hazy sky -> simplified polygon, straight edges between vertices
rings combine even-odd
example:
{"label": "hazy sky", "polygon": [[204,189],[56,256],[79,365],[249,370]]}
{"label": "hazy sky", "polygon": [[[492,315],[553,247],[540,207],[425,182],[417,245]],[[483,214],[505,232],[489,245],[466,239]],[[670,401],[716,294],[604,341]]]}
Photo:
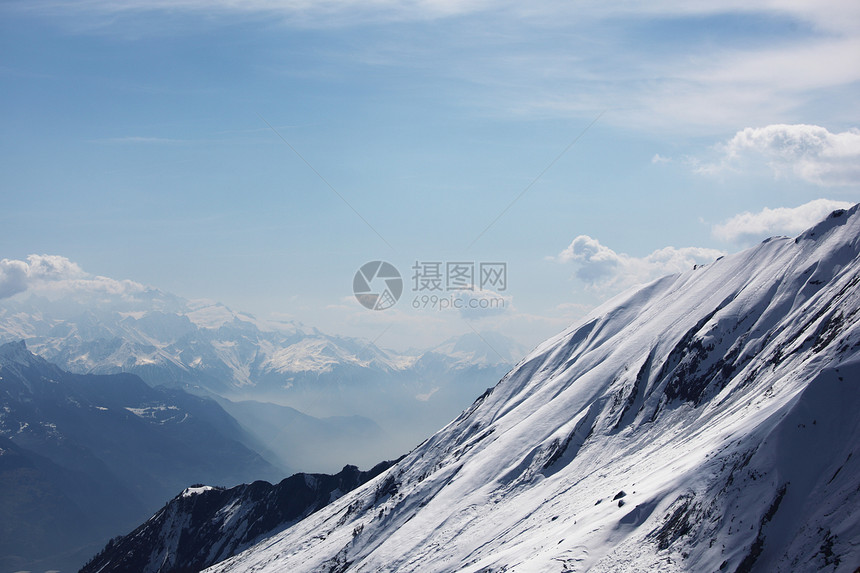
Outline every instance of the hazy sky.
{"label": "hazy sky", "polygon": [[[849,1],[555,2],[304,0],[5,1],[0,6],[0,260],[0,295],[14,270],[35,281],[64,281],[61,268],[47,273],[18,264],[33,253],[66,256],[75,272],[135,281],[191,298],[210,298],[263,317],[293,318],[330,332],[375,338],[384,347],[426,346],[474,330],[497,330],[530,345],[566,326],[593,305],[633,284],[709,261],[773,234],[794,234],[835,207],[860,200],[860,3]],[[453,296],[463,291],[414,291],[414,263],[453,263],[506,263],[507,284],[476,296],[504,299],[504,308],[468,311],[422,309],[421,295]],[[403,296],[393,308],[367,311],[352,295],[354,274],[364,262],[388,260],[403,274]]]}

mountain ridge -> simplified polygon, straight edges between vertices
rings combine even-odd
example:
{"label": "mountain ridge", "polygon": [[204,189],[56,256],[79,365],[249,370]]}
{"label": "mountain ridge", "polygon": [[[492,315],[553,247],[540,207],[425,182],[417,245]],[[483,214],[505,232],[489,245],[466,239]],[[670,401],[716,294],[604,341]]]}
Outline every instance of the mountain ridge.
{"label": "mountain ridge", "polygon": [[213,401],[170,388],[152,388],[134,374],[82,375],[69,373],[28,351],[23,341],[0,345],[0,484],[0,567],[7,570],[71,568],[79,565],[118,528],[130,527],[157,508],[164,498],[190,483],[204,479],[224,484],[239,483],[259,477],[280,477],[282,473],[249,447],[243,429]]}
{"label": "mountain ridge", "polygon": [[26,340],[32,351],[70,371],[78,373],[112,373],[126,371],[138,374],[152,385],[187,383],[228,397],[232,394],[241,396],[258,386],[263,391],[281,387],[312,385],[346,367],[373,371],[377,375],[393,375],[407,372],[424,353],[448,360],[450,368],[487,367],[513,362],[520,349],[516,343],[498,336],[494,350],[486,347],[486,333],[476,345],[474,333],[448,340],[428,350],[399,353],[381,349],[371,342],[347,337],[327,335],[314,328],[291,322],[268,322],[234,311],[219,303],[186,300],[150,288],[136,303],[121,297],[101,301],[95,306],[70,296],[53,301],[37,296],[0,301],[0,341]]}
{"label": "mountain ridge", "polygon": [[485,571],[751,571],[794,570],[853,571],[860,561],[860,519],[850,510],[860,503],[860,425],[855,414],[860,405],[860,329],[856,320],[860,306],[860,215],[857,207],[835,213],[794,239],[778,238],[679,275],[668,276],[609,301],[570,328],[540,345],[472,406],[383,475],[289,529],[206,571]]}
{"label": "mountain ridge", "polygon": [[[471,333],[449,340],[429,350],[403,353],[381,349],[370,341],[326,334],[298,323],[262,321],[214,302],[187,300],[153,289],[126,295],[106,295],[95,300],[87,293],[68,293],[55,299],[26,294],[0,301],[0,342],[25,339],[31,351],[77,374],[112,374],[126,372],[138,375],[151,386],[169,386],[200,395],[218,397],[234,401],[262,401],[291,407],[316,418],[359,415],[379,425],[381,430],[361,445],[363,456],[348,461],[366,464],[402,454],[463,409],[479,393],[498,380],[520,354],[520,347],[509,339]],[[343,465],[343,458],[304,455],[298,460],[280,460],[299,471],[336,471]],[[259,436],[269,451],[277,451],[280,445]],[[294,452],[301,449],[301,444],[292,444]],[[290,465],[307,461],[310,465]]]}
{"label": "mountain ridge", "polygon": [[297,473],[274,485],[263,481],[240,485],[227,489],[208,486],[194,486],[187,488],[144,523],[123,537],[114,539],[81,569],[81,573],[132,571],[136,573],[180,573],[200,570],[216,562],[236,554],[256,541],[301,519],[380,474],[395,462],[382,462],[365,472],[350,464],[334,475]]}

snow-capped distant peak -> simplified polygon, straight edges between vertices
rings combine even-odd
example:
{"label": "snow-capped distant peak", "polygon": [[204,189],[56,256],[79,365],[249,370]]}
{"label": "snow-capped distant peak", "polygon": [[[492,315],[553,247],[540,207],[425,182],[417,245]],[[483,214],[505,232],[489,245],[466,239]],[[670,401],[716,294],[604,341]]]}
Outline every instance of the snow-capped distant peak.
{"label": "snow-capped distant peak", "polygon": [[203,492],[210,491],[216,489],[215,487],[211,486],[207,486],[199,486],[189,487],[182,491],[180,495],[182,498],[186,498],[203,493]]}

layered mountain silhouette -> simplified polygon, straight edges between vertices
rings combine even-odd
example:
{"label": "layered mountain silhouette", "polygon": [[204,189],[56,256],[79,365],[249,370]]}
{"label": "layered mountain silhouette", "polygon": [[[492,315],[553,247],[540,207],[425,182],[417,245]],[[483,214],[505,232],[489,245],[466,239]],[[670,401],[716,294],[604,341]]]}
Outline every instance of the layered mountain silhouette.
{"label": "layered mountain silhouette", "polygon": [[71,374],[30,353],[23,342],[0,345],[0,544],[0,568],[5,571],[28,569],[66,569],[79,566],[113,535],[133,527],[186,485],[203,481],[228,486],[261,478],[278,479],[284,474],[249,447],[252,437],[213,400],[190,395],[180,390],[150,387],[134,374],[88,375]]}

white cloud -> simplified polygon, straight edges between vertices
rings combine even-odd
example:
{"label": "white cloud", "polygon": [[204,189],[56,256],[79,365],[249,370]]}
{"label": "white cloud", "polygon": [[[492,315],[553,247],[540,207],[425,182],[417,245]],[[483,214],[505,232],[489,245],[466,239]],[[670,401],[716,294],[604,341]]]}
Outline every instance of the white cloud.
{"label": "white cloud", "polygon": [[734,216],[720,224],[714,225],[712,233],[716,238],[727,241],[746,242],[780,234],[790,235],[798,233],[819,222],[834,210],[851,208],[852,203],[826,199],[817,199],[793,208],[782,207],[771,209],[766,207],[757,213],[745,212]]}
{"label": "white cloud", "polygon": [[526,4],[502,0],[249,0],[240,2],[233,0],[125,0],[121,2],[113,0],[27,0],[8,3],[34,9],[72,9],[117,13],[161,10],[166,11],[249,13],[292,14],[309,12],[330,17],[340,12],[355,10],[382,12],[387,11],[419,18],[430,18],[442,15],[465,14],[488,10],[506,11],[520,17],[555,17],[560,14],[576,13],[583,17],[592,14],[604,18],[705,16],[715,14],[769,12],[788,15],[799,20],[809,22],[820,30],[850,32],[860,25],[860,12],[854,3],[841,0],[773,0],[764,5],[750,3],[744,0],[709,0],[692,3],[681,0],[661,0],[645,3],[630,2],[626,0],[586,0],[571,7],[566,3],[553,0],[543,0]]}
{"label": "white cloud", "polygon": [[575,275],[585,282],[592,284],[602,282],[617,275],[624,265],[622,258],[611,249],[600,244],[598,240],[586,235],[580,235],[575,238],[567,248],[558,255],[558,260],[562,262],[576,261],[580,265]]}
{"label": "white cloud", "polygon": [[69,260],[68,258],[56,255],[29,255],[27,258],[29,268],[28,273],[31,278],[38,280],[49,281],[82,279],[87,275],[79,265]]}
{"label": "white cloud", "polygon": [[796,177],[814,184],[828,186],[860,185],[860,130],[854,129],[834,134],[821,126],[801,124],[776,124],[757,128],[747,128],[736,133],[730,140],[718,146],[722,156],[718,163],[699,165],[696,170],[702,173],[715,173],[725,170],[741,171],[751,163],[763,160],[777,177]]}
{"label": "white cloud", "polygon": [[292,23],[308,25],[338,25],[366,21],[398,21],[436,18],[477,12],[493,6],[491,0],[270,0],[250,0],[239,2],[235,0],[125,0],[121,2],[114,0],[79,0],[68,2],[58,2],[54,0],[30,0],[16,3],[23,9],[49,11],[76,10],[93,15],[104,14],[111,18],[124,14],[135,15],[144,12],[187,13],[236,15],[241,14],[263,14],[274,17],[280,17]]}
{"label": "white cloud", "polygon": [[586,235],[580,235],[575,238],[568,247],[557,256],[556,260],[563,263],[574,262],[577,266],[575,273],[576,277],[592,287],[598,288],[607,294],[617,292],[634,285],[644,283],[664,275],[686,271],[697,265],[709,263],[726,253],[713,249],[693,247],[676,248],[671,246],[656,250],[647,256],[639,258],[616,252],[602,244],[596,239]]}
{"label": "white cloud", "polygon": [[0,299],[5,298],[26,290],[27,288],[29,266],[24,261],[3,259],[0,262]]}
{"label": "white cloud", "polygon": [[0,298],[6,298],[27,290],[34,284],[47,282],[79,279],[86,275],[79,266],[64,257],[53,255],[28,255],[27,261],[4,259],[0,260]]}
{"label": "white cloud", "polygon": [[457,290],[448,300],[459,313],[462,318],[471,320],[491,317],[514,312],[511,296],[501,294],[490,290],[474,288],[476,290]]}
{"label": "white cloud", "polygon": [[125,280],[117,280],[101,276],[94,276],[86,272],[77,264],[65,257],[57,255],[33,255],[28,256],[26,261],[10,259],[0,259],[0,299],[6,298],[31,290],[43,293],[52,292],[83,292],[96,294],[125,295],[144,291],[146,287],[133,281]]}
{"label": "white cloud", "polygon": [[[800,29],[813,26],[820,34],[788,34],[779,41],[764,39],[747,43],[692,41],[670,54],[646,44],[633,54],[629,46],[611,36],[600,38],[573,56],[562,51],[509,60],[521,64],[520,70],[509,65],[503,77],[529,77],[528,85],[538,85],[544,89],[508,96],[521,98],[520,110],[591,118],[600,110],[608,110],[600,122],[672,133],[716,134],[730,126],[755,125],[799,120],[812,115],[838,121],[852,121],[850,110],[853,86],[860,80],[860,39],[857,32],[844,26],[845,22],[860,22],[860,3],[822,15],[807,7],[796,8],[721,2],[704,2],[702,10],[688,10],[679,3],[631,3],[623,7],[608,1],[619,9],[613,14],[603,13],[601,8],[584,9],[578,2],[575,6],[583,12],[579,18],[597,30],[620,12],[639,22],[700,16],[737,15],[751,9],[757,18],[792,19]],[[547,90],[545,77],[554,77],[554,87]],[[505,91],[504,83],[496,87]]]}
{"label": "white cloud", "polygon": [[[203,16],[198,23],[235,22],[236,16],[261,16],[293,26],[318,28],[455,19],[467,28],[445,37],[402,35],[400,39],[366,42],[357,49],[351,45],[348,57],[365,64],[408,66],[455,79],[479,88],[466,96],[459,92],[458,101],[506,114],[516,113],[593,118],[601,110],[609,110],[601,122],[630,127],[702,133],[758,122],[795,121],[821,105],[821,98],[842,103],[822,110],[840,120],[851,117],[854,83],[860,80],[860,3],[841,0],[773,0],[763,3],[729,0],[631,2],[627,0],[586,0],[576,3],[546,0],[525,3],[508,0],[144,0],[6,0],[19,9],[61,16],[64,23],[134,37],[140,34],[177,33],[186,22],[166,26],[153,18],[139,18],[141,12],[171,19],[177,15]],[[694,26],[709,17],[747,17],[791,24],[791,29],[777,38],[744,34],[742,25],[733,33],[748,41],[733,42],[731,33],[717,41],[705,34],[700,41],[684,39],[682,48],[666,52],[659,41],[630,44],[630,36],[649,24],[689,19]],[[566,50],[554,41],[563,29]],[[134,28],[130,35],[122,26]]]}

